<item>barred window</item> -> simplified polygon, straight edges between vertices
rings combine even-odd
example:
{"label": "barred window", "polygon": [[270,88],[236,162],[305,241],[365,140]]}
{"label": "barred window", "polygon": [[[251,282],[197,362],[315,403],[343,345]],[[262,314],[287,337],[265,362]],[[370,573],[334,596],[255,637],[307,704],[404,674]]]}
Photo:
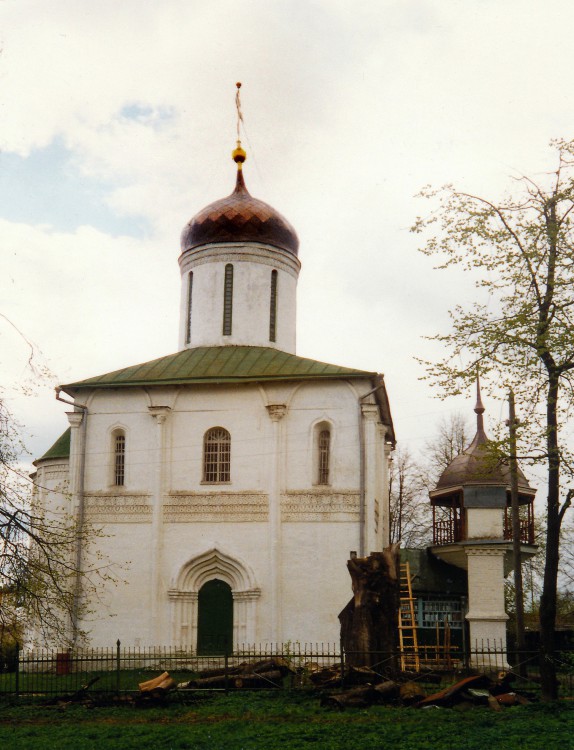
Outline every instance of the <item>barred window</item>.
{"label": "barred window", "polygon": [[270,320],[269,341],[276,342],[276,328],[277,306],[277,286],[278,272],[274,269],[271,273],[270,302]]}
{"label": "barred window", "polygon": [[232,331],[232,318],[233,296],[233,265],[228,263],[225,267],[224,288],[224,299],[223,322],[223,335],[231,335]]}
{"label": "barred window", "polygon": [[125,433],[122,431],[118,431],[114,433],[113,441],[114,449],[114,486],[125,486],[125,454],[126,442]]}
{"label": "barred window", "polygon": [[330,454],[330,430],[322,428],[318,434],[318,462],[317,466],[318,470],[317,477],[317,484],[322,485],[329,485]]}
{"label": "barred window", "polygon": [[464,613],[462,607],[461,599],[446,599],[425,597],[418,600],[418,626],[424,628],[429,628],[444,627],[445,623],[449,624],[452,629],[461,629],[464,621]]}
{"label": "barred window", "polygon": [[219,427],[209,429],[205,434],[204,441],[203,482],[217,483],[230,482],[230,446],[231,440],[229,431]]}
{"label": "barred window", "polygon": [[193,272],[189,272],[188,276],[187,305],[186,332],[185,343],[189,344],[191,340],[191,326],[192,304],[193,276]]}

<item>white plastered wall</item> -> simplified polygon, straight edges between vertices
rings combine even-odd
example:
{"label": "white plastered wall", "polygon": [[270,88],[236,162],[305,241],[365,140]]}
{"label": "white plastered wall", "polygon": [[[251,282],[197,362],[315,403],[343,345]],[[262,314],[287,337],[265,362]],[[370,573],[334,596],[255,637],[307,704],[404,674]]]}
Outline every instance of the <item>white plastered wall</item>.
{"label": "white plastered wall", "polygon": [[[274,385],[177,386],[163,389],[119,389],[94,392],[89,399],[85,485],[86,517],[104,530],[97,547],[118,580],[105,585],[94,604],[95,614],[81,624],[90,631],[92,645],[109,645],[119,638],[124,645],[193,644],[196,592],[178,588],[182,570],[211,551],[214,556],[213,577],[225,578],[229,571],[221,561],[251,570],[250,589],[235,590],[236,638],[257,642],[295,640],[316,642],[337,641],[339,634],[338,614],[352,594],[346,563],[350,551],[359,548],[359,395],[371,389],[368,380],[350,383],[343,381],[315,381]],[[202,483],[202,447],[206,429],[221,425],[231,434],[231,482],[217,485]],[[332,426],[330,485],[318,486],[314,483],[313,444],[314,425],[325,420]],[[126,433],[126,486],[112,486],[112,432],[119,427]],[[157,480],[157,412],[162,406],[163,424],[161,520],[154,509]],[[280,523],[279,546],[274,559],[271,548],[270,503],[276,493]],[[385,485],[382,455],[372,491],[377,494]],[[275,586],[281,593],[280,620],[274,619],[271,609]],[[282,446],[278,462],[271,462],[276,445]],[[157,591],[151,587],[156,565]],[[186,581],[200,580],[191,574]]]}
{"label": "white plastered wall", "polygon": [[[291,254],[266,245],[231,243],[205,246],[185,253],[180,257],[181,279],[180,324],[179,349],[203,346],[244,345],[273,347],[283,351],[294,353],[296,340],[296,287],[300,264],[296,257]],[[227,264],[233,265],[232,335],[223,335],[223,311],[225,268]],[[277,271],[276,341],[270,341],[270,306],[271,274],[273,270]],[[188,321],[189,275],[190,270],[193,274],[190,342],[186,342]]]}

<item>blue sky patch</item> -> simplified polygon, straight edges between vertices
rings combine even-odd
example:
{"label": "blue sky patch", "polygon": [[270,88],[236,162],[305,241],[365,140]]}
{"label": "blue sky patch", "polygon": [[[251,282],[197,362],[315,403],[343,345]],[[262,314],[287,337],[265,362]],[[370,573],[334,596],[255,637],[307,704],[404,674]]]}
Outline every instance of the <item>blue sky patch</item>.
{"label": "blue sky patch", "polygon": [[58,139],[45,148],[36,150],[27,157],[5,152],[0,154],[0,216],[9,221],[34,225],[45,224],[52,226],[56,231],[72,232],[86,224],[113,236],[124,235],[141,238],[148,235],[150,230],[148,222],[142,217],[116,215],[104,201],[110,189],[110,185],[80,174],[72,167],[72,154]]}
{"label": "blue sky patch", "polygon": [[161,107],[155,107],[150,105],[138,103],[131,103],[123,107],[119,113],[122,118],[145,123],[154,127],[157,129],[164,123],[173,117],[173,108]]}

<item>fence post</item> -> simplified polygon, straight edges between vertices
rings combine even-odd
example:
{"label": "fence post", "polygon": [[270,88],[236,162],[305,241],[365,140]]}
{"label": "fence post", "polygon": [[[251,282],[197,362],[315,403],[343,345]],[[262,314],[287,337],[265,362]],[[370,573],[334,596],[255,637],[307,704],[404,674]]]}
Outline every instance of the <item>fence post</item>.
{"label": "fence post", "polygon": [[17,700],[19,698],[20,682],[20,646],[19,642],[16,642],[15,655],[15,696]]}
{"label": "fence post", "polygon": [[227,695],[229,691],[228,678],[229,655],[229,651],[227,645],[225,649],[224,660],[224,686],[225,694]]}
{"label": "fence post", "polygon": [[341,674],[341,688],[344,688],[345,680],[345,658],[343,642],[341,639],[340,644],[340,652]]}
{"label": "fence post", "polygon": [[121,680],[120,673],[120,649],[121,643],[119,638],[116,643],[116,690],[119,696],[120,692],[120,678]]}

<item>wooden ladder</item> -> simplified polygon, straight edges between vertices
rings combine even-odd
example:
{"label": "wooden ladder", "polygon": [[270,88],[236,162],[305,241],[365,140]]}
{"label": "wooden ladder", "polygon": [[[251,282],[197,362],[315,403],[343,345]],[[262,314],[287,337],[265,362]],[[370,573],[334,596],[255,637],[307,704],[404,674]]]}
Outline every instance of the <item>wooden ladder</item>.
{"label": "wooden ladder", "polygon": [[420,663],[417,633],[417,624],[415,614],[414,599],[412,593],[410,566],[408,562],[400,564],[400,603],[398,615],[398,623],[401,667],[401,671],[420,671]]}

